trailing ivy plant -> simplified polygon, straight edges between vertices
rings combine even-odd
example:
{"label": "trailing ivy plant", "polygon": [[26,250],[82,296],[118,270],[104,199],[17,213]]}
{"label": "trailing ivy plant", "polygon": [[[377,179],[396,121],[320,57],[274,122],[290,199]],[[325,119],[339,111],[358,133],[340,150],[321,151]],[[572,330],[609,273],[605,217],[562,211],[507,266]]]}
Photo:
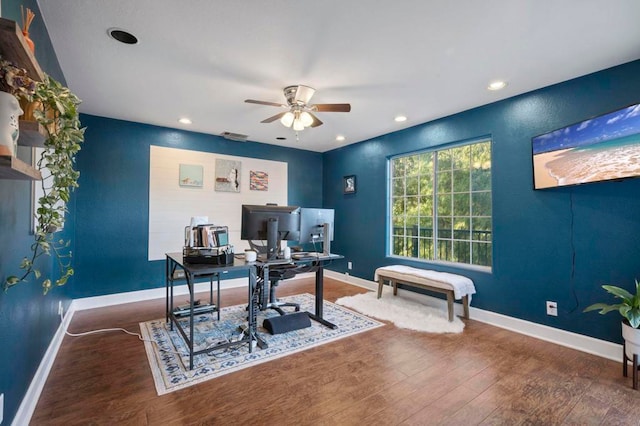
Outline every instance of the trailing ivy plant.
{"label": "trailing ivy plant", "polygon": [[[78,185],[79,172],[74,168],[76,155],[79,151],[84,138],[84,130],[80,125],[78,106],[81,101],[66,87],[46,74],[44,80],[37,84],[33,98],[34,102],[40,102],[43,106],[34,112],[35,119],[46,129],[43,153],[37,164],[39,170],[48,169],[50,175],[44,177],[41,183],[44,195],[39,199],[35,215],[38,223],[34,234],[35,241],[31,246],[31,254],[23,259],[20,267],[23,271],[21,276],[9,276],[5,282],[5,290],[22,282],[26,282],[31,275],[37,280],[41,279],[44,295],[54,286],[63,286],[74,273],[71,258],[70,241],[56,238],[54,232],[63,226],[70,194]],[[54,256],[58,263],[61,276],[53,281],[51,277],[43,277],[36,265],[36,260],[43,255]]]}

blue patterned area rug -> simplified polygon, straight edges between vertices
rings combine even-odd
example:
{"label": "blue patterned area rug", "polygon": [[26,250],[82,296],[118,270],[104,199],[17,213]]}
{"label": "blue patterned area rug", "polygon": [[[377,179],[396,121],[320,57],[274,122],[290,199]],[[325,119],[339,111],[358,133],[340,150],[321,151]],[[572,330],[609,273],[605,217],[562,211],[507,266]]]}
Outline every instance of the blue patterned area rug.
{"label": "blue patterned area rug", "polygon": [[[268,348],[262,349],[256,347],[251,354],[247,344],[194,356],[194,370],[188,370],[189,363],[188,348],[175,326],[172,332],[163,319],[140,323],[142,335],[145,340],[145,347],[158,395],[169,393],[235,371],[308,349],[323,344],[379,327],[385,324],[366,316],[330,302],[324,301],[323,315],[325,319],[337,325],[337,329],[331,329],[311,320],[311,327],[276,335],[269,334],[262,326],[263,320],[268,317],[278,315],[274,310],[267,310],[258,314],[258,333],[268,343]],[[215,314],[203,314],[194,318],[194,352],[227,340],[238,334],[238,326],[246,323],[246,304],[222,308],[220,322]],[[302,311],[314,312],[315,297],[309,293],[280,298],[282,301],[299,303]],[[188,318],[181,319],[184,329],[188,334]],[[153,340],[155,344],[148,341]]]}

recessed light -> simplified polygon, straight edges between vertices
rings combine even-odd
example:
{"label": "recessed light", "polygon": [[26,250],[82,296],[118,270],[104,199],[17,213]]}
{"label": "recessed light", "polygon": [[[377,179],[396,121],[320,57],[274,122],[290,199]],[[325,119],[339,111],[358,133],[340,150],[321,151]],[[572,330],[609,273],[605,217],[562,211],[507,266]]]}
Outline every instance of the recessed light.
{"label": "recessed light", "polygon": [[345,136],[341,135],[337,135],[336,137],[336,141],[340,141],[341,142],[346,140]]}
{"label": "recessed light", "polygon": [[184,124],[192,124],[192,122],[189,118],[183,117],[178,120],[179,123]]}
{"label": "recessed light", "polygon": [[116,28],[111,28],[107,31],[109,36],[118,41],[125,44],[129,44],[133,45],[138,43],[138,39],[132,34],[128,31]]}
{"label": "recessed light", "polygon": [[284,137],[276,137],[277,140],[285,140],[288,138]]}
{"label": "recessed light", "polygon": [[403,122],[407,120],[407,117],[403,115],[400,115],[396,116],[394,120],[397,122]]}
{"label": "recessed light", "polygon": [[492,81],[488,86],[487,89],[493,91],[501,90],[507,86],[507,84],[505,81],[497,80],[496,81]]}

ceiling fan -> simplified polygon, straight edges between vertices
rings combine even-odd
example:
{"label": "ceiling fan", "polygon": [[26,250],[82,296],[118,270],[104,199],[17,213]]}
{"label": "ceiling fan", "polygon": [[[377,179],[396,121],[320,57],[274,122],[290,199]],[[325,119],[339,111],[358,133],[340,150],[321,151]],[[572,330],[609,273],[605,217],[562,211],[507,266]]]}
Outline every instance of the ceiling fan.
{"label": "ceiling fan", "polygon": [[308,104],[316,89],[302,85],[292,85],[284,88],[284,95],[288,104],[283,104],[271,102],[248,99],[244,102],[249,103],[287,108],[287,110],[261,121],[261,123],[270,123],[279,119],[284,126],[291,127],[296,131],[300,131],[307,127],[317,127],[324,123],[314,115],[314,112],[349,112],[351,109],[351,105],[347,103],[335,104]]}

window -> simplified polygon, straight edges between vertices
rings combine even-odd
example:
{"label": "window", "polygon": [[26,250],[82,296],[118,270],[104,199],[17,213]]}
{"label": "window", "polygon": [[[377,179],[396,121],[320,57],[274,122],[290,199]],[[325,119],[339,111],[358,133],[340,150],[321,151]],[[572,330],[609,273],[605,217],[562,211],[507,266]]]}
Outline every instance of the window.
{"label": "window", "polygon": [[391,255],[428,260],[438,260],[490,267],[492,263],[491,140],[482,140],[470,144],[434,151],[428,151],[392,158],[390,162],[390,251]]}

